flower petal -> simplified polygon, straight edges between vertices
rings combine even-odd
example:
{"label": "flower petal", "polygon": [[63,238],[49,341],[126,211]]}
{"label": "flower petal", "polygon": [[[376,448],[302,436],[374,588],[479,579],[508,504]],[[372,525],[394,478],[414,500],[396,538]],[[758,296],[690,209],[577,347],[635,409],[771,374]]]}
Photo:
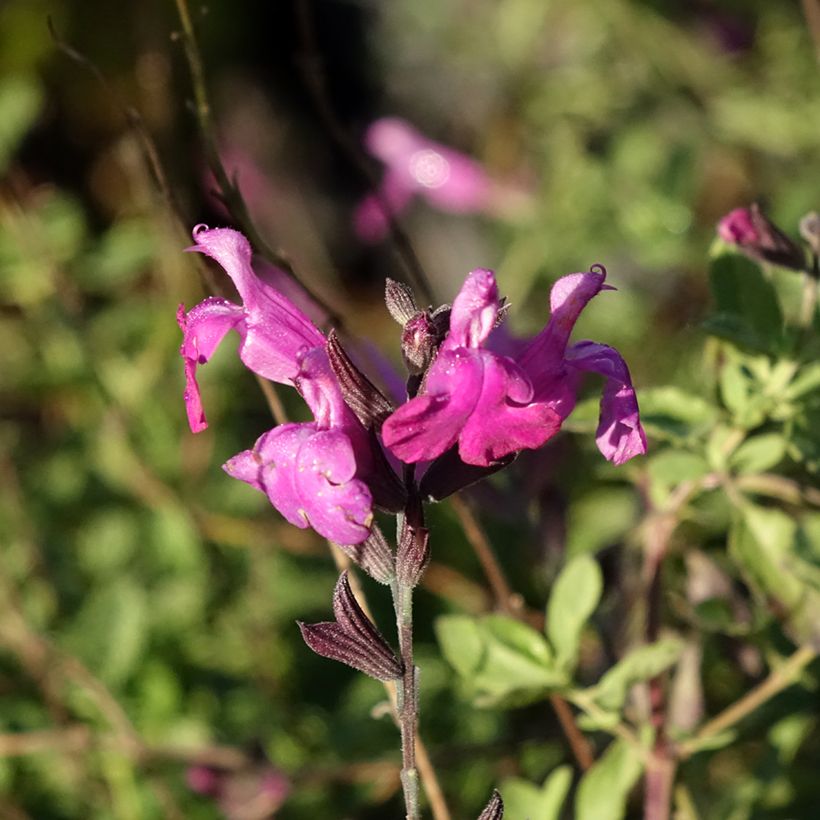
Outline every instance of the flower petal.
{"label": "flower petal", "polygon": [[[571,274],[558,280],[550,291],[551,317],[544,329],[537,335],[515,360],[529,377],[533,385],[538,400],[556,400],[557,381],[563,377],[563,360],[569,337],[580,314],[588,302],[603,289],[612,289],[605,285],[605,270],[599,272],[588,272]],[[562,401],[566,404],[566,395]]]}
{"label": "flower petal", "polygon": [[235,327],[244,335],[244,328],[241,324],[245,314],[242,308],[224,299],[213,297],[205,300],[186,313],[183,304],[178,308],[177,321],[183,333],[183,341],[179,351],[185,362],[186,386],[184,396],[190,429],[194,432],[199,432],[208,426],[202,405],[200,392],[196,377],[197,365],[206,363],[229,330]]}
{"label": "flower petal", "polygon": [[598,372],[606,378],[601,404],[600,420],[596,435],[597,446],[605,457],[617,465],[623,464],[633,457],[646,452],[646,437],[640,422],[638,403],[627,365],[619,353],[609,346],[585,341],[575,345],[567,351],[567,363],[578,370]]}
{"label": "flower petal", "polygon": [[298,457],[301,446],[316,432],[312,424],[291,423],[279,426],[263,434],[257,441],[253,449],[242,452],[228,461],[222,468],[230,475],[266,493],[273,506],[291,523],[304,530],[310,524],[297,483]]}
{"label": "flower petal", "polygon": [[478,352],[462,348],[455,351],[444,351],[440,353],[428,372],[425,394],[412,399],[400,407],[383,423],[382,434],[384,443],[402,462],[409,463],[431,460],[442,454],[456,442],[467,419],[474,409],[480,393],[482,364]]}
{"label": "flower petal", "polygon": [[321,535],[340,544],[349,545],[361,543],[369,536],[372,519],[372,497],[365,483],[355,478],[357,466],[353,448],[347,436],[339,430],[317,431],[313,424],[294,423],[282,425],[264,434],[257,442],[253,450],[242,452],[223,465],[227,473],[266,493],[273,506],[291,523],[303,529],[311,526]]}
{"label": "flower petal", "polygon": [[475,269],[468,275],[453,303],[450,316],[450,329],[440,349],[449,351],[459,347],[478,348],[487,338],[495,325],[499,309],[499,300],[497,284],[493,272],[486,269]]}
{"label": "flower petal", "polygon": [[481,392],[475,409],[468,419],[459,437],[459,454],[464,463],[486,467],[510,454],[523,449],[537,449],[560,430],[561,419],[554,409],[543,403],[517,403],[514,398],[521,397],[527,402],[532,392],[525,378],[513,362],[483,350],[480,355],[483,366]]}
{"label": "flower petal", "polygon": [[232,279],[243,301],[246,317],[246,335],[240,350],[240,358],[247,367],[261,376],[281,383],[292,384],[298,370],[297,356],[303,349],[324,345],[324,337],[305,314],[280,293],[256,275],[251,265],[251,248],[246,238],[239,232],[226,228],[211,229],[201,225],[193,230],[197,244],[188,250],[201,252],[216,260]]}
{"label": "flower petal", "polygon": [[360,543],[368,537],[373,518],[371,494],[364,482],[355,478],[356,462],[352,445],[345,434],[337,430],[318,431],[300,446],[297,464],[297,487],[311,526],[324,537],[343,545],[352,545]]}

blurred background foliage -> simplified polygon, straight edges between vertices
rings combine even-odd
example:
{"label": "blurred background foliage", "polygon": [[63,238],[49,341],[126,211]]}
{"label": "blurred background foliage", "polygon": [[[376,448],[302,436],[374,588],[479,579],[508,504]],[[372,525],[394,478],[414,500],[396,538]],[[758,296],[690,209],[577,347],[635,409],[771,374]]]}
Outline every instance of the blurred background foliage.
{"label": "blurred background foliage", "polygon": [[[292,783],[281,818],[392,818],[401,812],[395,729],[380,712],[381,686],[309,653],[293,621],[326,619],[336,570],[322,541],[285,525],[262,497],[218,469],[271,425],[263,395],[229,348],[219,351],[201,377],[211,429],[194,438],[185,425],[175,308],[206,293],[179,226],[226,221],[205,167],[173,3],[7,0],[0,6],[0,612],[0,814],[11,819],[263,817],[210,801],[187,788],[185,769],[194,762],[223,765],[250,794],[266,759]],[[376,116],[402,116],[427,135],[474,156],[516,195],[503,216],[442,214],[417,201],[403,223],[440,299],[449,300],[468,269],[496,268],[518,333],[533,332],[546,321],[549,286],[558,276],[602,261],[620,292],[590,306],[577,333],[620,348],[646,398],[657,457],[617,472],[600,460],[588,436],[566,434],[472,494],[512,585],[535,612],[542,611],[564,555],[597,554],[604,572],[605,595],[581,650],[579,677],[589,684],[634,640],[643,512],[681,481],[707,473],[699,446],[715,448],[716,419],[777,436],[739,455],[732,469],[754,473],[781,463],[795,482],[817,483],[816,381],[789,401],[815,401],[787,417],[749,402],[780,383],[753,352],[708,339],[703,323],[711,308],[707,256],[718,217],[735,206],[763,198],[774,220],[793,233],[800,215],[819,206],[820,106],[816,50],[799,4],[781,1],[499,0],[318,0],[313,6],[314,44],[308,49],[294,3],[210,3],[193,9],[212,93],[221,149],[261,233],[346,320],[397,360],[398,338],[381,300],[384,276],[403,276],[388,245],[364,246],[352,232],[352,211],[368,185],[321,119],[303,70],[319,59],[339,124],[357,140]],[[418,655],[423,677],[422,729],[457,817],[476,816],[492,784],[513,776],[538,783],[572,758],[545,702],[502,712],[475,708],[441,655],[432,626],[437,615],[486,612],[492,605],[485,580],[450,505],[431,510],[435,557],[418,598]],[[717,493],[690,510],[667,566],[666,617],[682,632],[695,632],[703,671],[686,679],[688,696],[712,713],[744,693],[796,635],[764,613],[765,590],[741,582],[726,553],[727,502]],[[693,758],[681,769],[704,818],[811,817],[819,797],[816,693],[800,688],[770,702],[734,744]],[[801,517],[802,571],[816,581],[820,530],[817,514]],[[153,142],[177,208],[160,195],[130,107]],[[518,779],[510,789],[513,806],[549,799]],[[93,68],[69,57],[49,32],[49,18],[57,35],[88,58]],[[382,623],[391,620],[385,595],[366,587]],[[787,306],[798,281],[784,276],[778,286]],[[696,577],[714,592],[691,598]]]}

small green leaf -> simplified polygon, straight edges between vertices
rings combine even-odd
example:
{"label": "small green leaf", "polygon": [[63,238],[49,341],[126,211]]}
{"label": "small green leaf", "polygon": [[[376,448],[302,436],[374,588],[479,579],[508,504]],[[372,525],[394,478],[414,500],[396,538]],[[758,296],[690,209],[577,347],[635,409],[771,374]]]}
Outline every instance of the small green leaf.
{"label": "small green leaf", "polygon": [[642,770],[641,758],[637,750],[623,740],[617,740],[612,742],[605,752],[583,776],[578,787],[575,808],[575,820],[620,820],[624,817],[629,793],[641,774]]}
{"label": "small green leaf", "polygon": [[795,400],[820,389],[820,362],[812,362],[801,367],[797,374],[788,386],[785,392],[785,396],[787,400]]}
{"label": "small green leaf", "polygon": [[773,284],[764,276],[760,267],[745,257],[738,254],[723,254],[714,260],[710,268],[710,281],[719,316],[733,316],[750,328],[751,332],[769,348],[780,343],[783,335],[783,318],[778,296]]}
{"label": "small green leaf", "polygon": [[43,106],[43,93],[40,84],[32,77],[21,75],[9,75],[0,82],[0,174],[6,169],[22,139],[35,122]]}
{"label": "small green leaf", "polygon": [[554,584],[549,601],[547,613],[547,635],[556,654],[556,663],[571,672],[576,664],[581,634],[585,624],[599,603],[603,588],[603,578],[597,561],[587,555],[581,555],[571,560],[562,570]]}
{"label": "small green leaf", "polygon": [[554,666],[551,650],[544,636],[538,631],[507,616],[491,615],[478,619],[465,616],[445,616],[437,621],[436,630],[445,657],[465,681],[480,705],[517,705],[539,699],[547,692],[566,685],[567,679],[565,673]]}
{"label": "small green leaf", "polygon": [[631,686],[637,682],[653,678],[676,663],[685,644],[677,638],[666,638],[651,644],[641,646],[631,651],[604,675],[596,686],[590,690],[601,707],[607,710],[620,710]]}
{"label": "small green leaf", "polygon": [[505,816],[522,820],[558,820],[572,782],[572,768],[566,764],[553,770],[540,788],[520,778],[510,778],[503,781],[499,790],[503,798],[505,807]]}
{"label": "small green leaf", "polygon": [[95,588],[89,595],[66,636],[66,641],[71,651],[75,652],[98,674],[108,683],[117,684],[126,679],[134,670],[147,642],[148,632],[148,606],[144,590],[129,579],[123,578],[113,583]]}
{"label": "small green leaf", "polygon": [[786,456],[787,442],[780,434],[770,433],[752,437],[743,442],[731,456],[729,463],[735,472],[740,475],[758,473],[771,469]]}
{"label": "small green leaf", "polygon": [[568,533],[566,554],[572,557],[587,553],[594,553],[612,544],[619,542],[635,523],[638,516],[638,501],[633,490],[621,487],[606,487],[586,493],[572,502],[569,510]]}
{"label": "small green leaf", "polygon": [[681,443],[703,435],[716,420],[718,411],[716,407],[697,395],[673,386],[644,389],[640,394],[641,419],[644,427],[654,438]]}
{"label": "small green leaf", "polygon": [[473,674],[477,669],[484,653],[484,642],[476,619],[465,615],[448,615],[438,618],[435,624],[435,632],[444,657],[453,668],[463,677],[467,677]]}
{"label": "small green leaf", "polygon": [[820,591],[812,582],[817,573],[812,561],[807,562],[799,555],[798,525],[792,517],[777,509],[762,507],[749,503],[743,505],[731,527],[729,538],[730,554],[740,567],[748,584],[783,623],[787,634],[798,643],[820,640]]}

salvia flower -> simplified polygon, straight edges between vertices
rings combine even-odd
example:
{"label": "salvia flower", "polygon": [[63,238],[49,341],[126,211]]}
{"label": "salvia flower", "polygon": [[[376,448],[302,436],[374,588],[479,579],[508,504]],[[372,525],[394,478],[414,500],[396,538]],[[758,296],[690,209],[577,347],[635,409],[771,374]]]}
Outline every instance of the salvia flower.
{"label": "salvia flower", "polygon": [[289,522],[301,528],[313,527],[318,533],[340,544],[355,545],[369,538],[374,498],[362,477],[375,468],[371,439],[345,402],[328,360],[325,337],[293,303],[255,274],[251,265],[251,250],[246,238],[236,231],[199,226],[193,231],[197,243],[191,250],[205,253],[220,263],[235,284],[243,303],[238,305],[221,298],[208,298],[186,313],[182,305],[177,316],[184,335],[181,353],[185,363],[186,381],[185,399],[190,427],[195,433],[207,427],[196,377],[197,366],[206,362],[229,330],[236,329],[241,337],[240,358],[251,371],[271,380],[296,387],[314,414],[314,422],[283,424],[260,436],[254,447],[230,459],[223,469],[265,493],[273,505]]}
{"label": "salvia flower", "polygon": [[386,169],[378,194],[368,196],[360,203],[354,218],[356,232],[363,241],[378,242],[388,233],[389,215],[398,215],[406,208],[413,196],[420,195],[436,208],[449,212],[462,213],[481,211],[488,205],[491,193],[490,181],[483,167],[475,160],[455,150],[439,144],[425,137],[406,122],[397,118],[384,118],[372,123],[365,136],[365,145],[369,152],[385,164]]}
{"label": "salvia flower", "polygon": [[802,249],[772,222],[767,217],[755,202],[752,206],[737,208],[726,215],[718,222],[717,233],[723,241],[736,247],[752,259],[769,263],[796,270],[805,269],[805,255]]}
{"label": "salvia flower", "polygon": [[486,468],[523,449],[537,449],[554,435],[574,407],[580,379],[584,371],[594,371],[606,377],[596,441],[603,456],[619,465],[646,450],[645,436],[639,420],[638,405],[627,366],[615,349],[588,341],[568,346],[569,337],[580,313],[591,298],[607,287],[604,270],[573,274],[558,280],[551,293],[552,316],[545,329],[527,344],[504,345],[504,354],[487,348],[503,308],[493,272],[481,268],[470,273],[452,305],[449,330],[426,375],[419,395],[397,409],[385,422],[381,432],[386,445],[401,460],[410,463],[434,460],[457,444],[459,459],[468,464]]}

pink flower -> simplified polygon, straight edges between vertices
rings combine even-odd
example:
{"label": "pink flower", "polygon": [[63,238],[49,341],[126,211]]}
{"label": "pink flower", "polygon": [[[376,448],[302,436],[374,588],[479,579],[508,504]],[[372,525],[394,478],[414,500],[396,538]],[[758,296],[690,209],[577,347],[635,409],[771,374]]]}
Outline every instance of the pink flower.
{"label": "pink flower", "polygon": [[298,371],[297,355],[304,349],[325,345],[324,336],[296,306],[254,273],[251,264],[251,248],[245,237],[239,232],[229,229],[212,229],[200,224],[192,232],[197,244],[188,249],[206,254],[218,262],[233,281],[242,300],[241,306],[219,297],[209,297],[188,312],[180,305],[177,318],[184,335],[181,354],[185,362],[186,383],[185,400],[191,431],[198,432],[207,427],[196,376],[197,365],[206,363],[229,330],[236,329],[243,340],[239,349],[240,358],[249,369],[261,376],[283,384],[293,384]]}
{"label": "pink flower", "polygon": [[328,360],[325,337],[294,304],[253,272],[251,265],[251,250],[246,238],[236,231],[199,226],[193,231],[197,244],[191,250],[202,252],[217,260],[232,279],[243,301],[242,306],[213,296],[186,312],[181,305],[177,317],[184,336],[180,352],[185,363],[186,381],[185,401],[191,428],[196,433],[207,427],[196,377],[197,366],[206,362],[229,330],[235,328],[243,339],[238,352],[245,365],[260,376],[296,387],[314,414],[314,422],[282,425],[262,435],[254,447],[230,459],[224,467],[229,474],[265,492],[274,507],[289,521],[300,528],[312,527],[323,536],[346,546],[363,542],[371,531],[373,498],[364,477],[379,465],[373,454],[371,438],[345,402]]}
{"label": "pink flower", "polygon": [[396,118],[383,118],[373,123],[366,133],[365,144],[369,152],[382,161],[387,166],[378,195],[370,195],[361,202],[353,219],[357,235],[366,242],[378,242],[386,235],[389,223],[388,214],[398,215],[405,209],[414,195],[423,196],[431,205],[442,210],[458,213],[476,212],[485,209],[489,201],[491,185],[486,172],[480,164],[466,155],[427,139],[403,120]]}
{"label": "pink flower", "polygon": [[723,241],[736,247],[747,256],[759,262],[766,262],[799,271],[805,269],[806,260],[804,251],[771,221],[766,216],[757,204],[753,203],[750,207],[737,208],[729,213],[720,220],[717,227],[718,234]]}
{"label": "pink flower", "polygon": [[596,371],[606,378],[596,439],[601,454],[618,465],[646,450],[646,440],[639,418],[637,401],[626,364],[614,348],[585,341],[568,347],[569,336],[581,311],[592,297],[605,288],[605,272],[579,273],[564,277],[554,285],[551,296],[552,317],[542,332],[525,345],[505,343],[507,356],[484,347],[498,320],[501,305],[493,272],[481,269],[471,272],[452,306],[449,332],[426,376],[421,394],[400,407],[386,420],[382,432],[386,446],[401,460],[411,463],[435,459],[456,443],[461,461],[484,468],[519,450],[539,448],[558,431],[562,422],[573,409],[582,372]]}

